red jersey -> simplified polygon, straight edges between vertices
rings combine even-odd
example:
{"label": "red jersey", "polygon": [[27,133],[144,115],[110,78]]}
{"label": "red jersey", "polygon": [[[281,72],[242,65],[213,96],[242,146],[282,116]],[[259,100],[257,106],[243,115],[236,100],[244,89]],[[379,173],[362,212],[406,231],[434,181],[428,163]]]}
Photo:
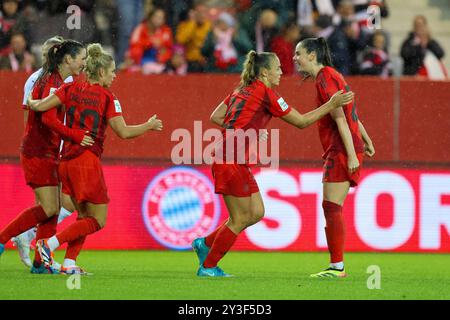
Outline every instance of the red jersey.
{"label": "red jersey", "polygon": [[86,150],[91,150],[96,156],[100,157],[103,151],[103,144],[106,136],[105,133],[109,119],[117,116],[121,116],[122,112],[120,104],[116,97],[110,91],[98,84],[91,84],[86,81],[80,81],[78,82],[65,84],[54,93],[67,108],[66,117],[66,123],[69,128],[80,129],[90,132],[90,136],[95,140],[94,144],[90,147],[83,147],[73,141],[69,140],[65,141],[62,152],[62,159],[66,160],[78,157]]}
{"label": "red jersey", "polygon": [[[58,158],[61,139],[60,135],[52,130],[45,124],[43,119],[47,112],[56,113],[58,120],[62,122],[64,119],[64,110],[60,106],[59,108],[43,113],[30,110],[28,115],[27,124],[21,146],[22,153],[28,156],[33,157]],[[32,99],[43,99],[52,93],[64,83],[64,82],[59,73],[56,71],[38,81],[33,88],[32,95]]]}
{"label": "red jersey", "polygon": [[[222,133],[224,140],[221,142],[224,149],[226,149],[227,129],[235,130],[242,129],[244,133],[251,129],[255,130],[257,139],[259,139],[259,130],[265,128],[272,117],[281,117],[286,115],[291,111],[290,107],[278,93],[266,86],[263,82],[257,80],[242,89],[236,90],[223,101],[227,106],[226,115],[224,121]],[[245,148],[246,161],[248,162],[249,158],[249,144],[245,142],[245,146],[239,145],[235,140],[235,148],[234,159],[238,154],[236,151],[240,148]],[[223,156],[227,155],[224,151]],[[224,156],[223,160],[227,160]]]}
{"label": "red jersey", "polygon": [[[327,102],[337,91],[342,90],[346,92],[350,91],[350,88],[340,73],[331,67],[326,66],[320,70],[316,78],[317,100],[319,106]],[[337,125],[333,118],[328,114],[318,121],[319,134],[324,152],[323,156],[324,160],[331,151],[343,152],[346,153],[345,147],[339,133]],[[364,152],[364,146],[359,129],[358,119],[356,107],[356,103],[354,101],[342,107],[352,136],[354,146],[356,153]]]}

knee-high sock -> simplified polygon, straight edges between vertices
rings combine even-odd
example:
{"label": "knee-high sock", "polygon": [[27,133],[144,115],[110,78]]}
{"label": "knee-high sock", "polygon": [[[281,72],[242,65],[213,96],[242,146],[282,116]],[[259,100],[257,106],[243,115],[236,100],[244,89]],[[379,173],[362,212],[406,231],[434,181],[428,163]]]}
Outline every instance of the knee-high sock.
{"label": "knee-high sock", "polygon": [[226,224],[227,220],[226,220],[209,235],[206,237],[205,238],[205,243],[210,249],[216,237],[219,230]]}
{"label": "knee-high sock", "polygon": [[326,225],[325,229],[329,252],[330,252],[330,259],[331,263],[343,262],[344,249],[345,239],[345,227],[342,212],[342,206],[325,200],[322,204],[324,211],[326,221]]}
{"label": "knee-high sock", "polygon": [[[58,233],[57,233],[55,237],[59,245],[61,245],[66,242],[70,242],[76,240],[81,237],[86,236],[95,232],[101,229],[101,228],[96,219],[92,217],[88,217],[77,221],[73,223],[65,229]],[[52,250],[56,249],[53,246]]]}
{"label": "knee-high sock", "polygon": [[[83,246],[86,239],[86,236],[82,236],[74,240],[68,242],[68,246],[66,250],[65,259],[68,259],[76,261],[79,254]],[[77,221],[79,221],[83,219],[84,218],[77,218]]]}
{"label": "knee-high sock", "polygon": [[[36,233],[36,241],[49,238],[55,235],[56,233],[58,220],[58,216],[54,215],[38,225]],[[41,259],[39,253],[36,248],[35,253],[34,261],[38,263],[39,264],[41,263]]]}
{"label": "knee-high sock", "polygon": [[0,232],[0,243],[5,244],[12,238],[26,231],[40,223],[48,219],[47,215],[41,206],[39,205],[24,210]]}
{"label": "knee-high sock", "polygon": [[230,230],[227,225],[223,225],[218,232],[212,245],[208,255],[203,265],[206,268],[212,268],[217,266],[217,264],[230,249],[233,245],[237,237],[237,235]]}

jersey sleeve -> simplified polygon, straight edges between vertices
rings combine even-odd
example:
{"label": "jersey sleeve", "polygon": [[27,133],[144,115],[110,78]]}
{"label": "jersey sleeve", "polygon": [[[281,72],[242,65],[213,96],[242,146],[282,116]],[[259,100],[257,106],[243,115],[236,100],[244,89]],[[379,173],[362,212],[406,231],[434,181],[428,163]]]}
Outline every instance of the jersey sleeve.
{"label": "jersey sleeve", "polygon": [[106,97],[106,119],[109,119],[117,116],[121,116],[122,114],[121,104],[115,95],[109,93]]}
{"label": "jersey sleeve", "polygon": [[84,137],[84,130],[78,129],[73,129],[66,126],[57,118],[57,108],[52,108],[42,114],[42,122],[52,130],[55,131],[61,135],[66,139],[70,139],[80,145]]}
{"label": "jersey sleeve", "polygon": [[68,83],[64,84],[55,91],[53,93],[58,97],[62,104],[66,104],[65,103],[68,98],[68,91],[70,87],[71,87],[73,83],[71,82],[72,83]]}
{"label": "jersey sleeve", "polygon": [[275,117],[281,117],[287,115],[291,110],[291,108],[279,94],[274,91],[268,88],[267,92],[268,104],[269,104],[268,111]]}
{"label": "jersey sleeve", "polygon": [[23,98],[22,109],[26,110],[28,109],[27,102],[28,97],[33,90],[33,88],[37,78],[33,75],[28,78],[24,86],[24,94]]}

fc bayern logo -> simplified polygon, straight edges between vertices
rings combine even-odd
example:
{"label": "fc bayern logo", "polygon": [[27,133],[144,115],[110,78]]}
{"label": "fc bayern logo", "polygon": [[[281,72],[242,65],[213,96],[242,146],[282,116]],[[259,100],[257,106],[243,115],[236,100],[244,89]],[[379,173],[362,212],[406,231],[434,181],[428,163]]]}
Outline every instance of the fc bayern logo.
{"label": "fc bayern logo", "polygon": [[181,250],[190,248],[192,242],[195,238],[203,237],[213,231],[217,226],[220,215],[220,203],[219,198],[214,192],[214,188],[208,177],[196,170],[185,167],[175,167],[162,172],[151,181],[145,192],[142,204],[142,211],[145,224],[147,229],[154,238],[160,243],[168,248]]}

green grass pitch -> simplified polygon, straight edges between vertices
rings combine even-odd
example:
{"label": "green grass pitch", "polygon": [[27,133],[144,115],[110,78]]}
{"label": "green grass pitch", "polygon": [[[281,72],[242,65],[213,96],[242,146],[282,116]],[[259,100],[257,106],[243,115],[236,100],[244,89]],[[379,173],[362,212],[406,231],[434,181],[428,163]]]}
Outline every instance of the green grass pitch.
{"label": "green grass pitch", "polygon": [[[346,267],[349,277],[342,279],[309,279],[309,273],[321,271],[327,265],[328,253],[306,253],[230,252],[219,265],[226,271],[236,276],[232,278],[208,279],[196,277],[197,259],[194,252],[153,251],[84,251],[77,262],[95,275],[81,277],[81,289],[68,290],[66,283],[68,276],[56,275],[33,275],[20,263],[16,250],[7,250],[0,259],[0,299],[115,299],[186,300],[209,299],[227,300],[234,299],[251,300],[255,299],[288,300],[313,299],[450,299],[450,255],[442,254],[349,253],[346,256]],[[380,289],[368,289],[367,282],[371,274],[367,273],[367,268],[372,265],[378,265],[381,272]],[[62,261],[63,252],[59,250],[56,254],[56,261]]]}

